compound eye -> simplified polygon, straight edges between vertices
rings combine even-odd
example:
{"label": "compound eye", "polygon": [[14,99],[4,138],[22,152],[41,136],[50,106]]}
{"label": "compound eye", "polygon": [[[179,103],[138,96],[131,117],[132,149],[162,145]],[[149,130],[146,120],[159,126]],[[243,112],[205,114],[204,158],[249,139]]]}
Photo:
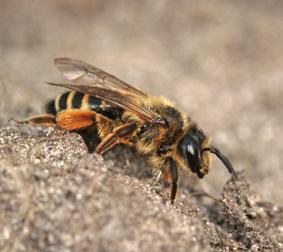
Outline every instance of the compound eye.
{"label": "compound eye", "polygon": [[198,149],[195,145],[191,143],[186,146],[187,157],[188,163],[190,167],[193,172],[198,173],[200,168],[200,153]]}
{"label": "compound eye", "polygon": [[187,145],[187,152],[191,155],[195,155],[195,150],[193,145],[192,144],[188,144],[190,145]]}

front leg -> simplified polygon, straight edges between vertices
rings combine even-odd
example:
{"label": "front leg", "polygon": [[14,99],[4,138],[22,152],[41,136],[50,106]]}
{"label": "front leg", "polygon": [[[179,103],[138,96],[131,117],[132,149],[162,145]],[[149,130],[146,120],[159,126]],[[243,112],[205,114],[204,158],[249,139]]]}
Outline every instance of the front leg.
{"label": "front leg", "polygon": [[171,203],[174,204],[177,192],[178,186],[178,169],[175,161],[170,157],[168,157],[166,161],[169,165],[165,168],[167,169],[162,170],[163,178],[167,183],[171,183]]}
{"label": "front leg", "polygon": [[173,205],[176,197],[178,186],[178,169],[175,161],[170,157],[168,161],[169,161],[171,177],[172,181],[171,188],[171,202]]}

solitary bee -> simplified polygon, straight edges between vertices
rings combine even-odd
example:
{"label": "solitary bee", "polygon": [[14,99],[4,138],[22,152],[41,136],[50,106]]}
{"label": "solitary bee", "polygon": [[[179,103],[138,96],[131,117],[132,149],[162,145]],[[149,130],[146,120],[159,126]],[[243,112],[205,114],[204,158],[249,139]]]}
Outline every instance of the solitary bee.
{"label": "solitary bee", "polygon": [[68,58],[57,58],[54,63],[59,70],[70,83],[47,83],[53,85],[67,88],[71,90],[52,100],[46,106],[46,114],[34,116],[23,122],[38,125],[48,126],[57,125],[61,128],[71,131],[93,127],[97,130],[100,141],[96,149],[99,154],[103,154],[119,144],[123,144],[133,147],[140,153],[148,157],[153,169],[153,174],[163,174],[164,178],[171,183],[171,203],[174,203],[177,191],[178,175],[178,167],[189,169],[201,178],[208,173],[210,162],[210,153],[215,154],[224,164],[232,175],[236,177],[236,172],[227,158],[215,147],[211,144],[209,139],[191,118],[164,97],[157,97],[149,95],[111,75],[95,67],[81,61]]}

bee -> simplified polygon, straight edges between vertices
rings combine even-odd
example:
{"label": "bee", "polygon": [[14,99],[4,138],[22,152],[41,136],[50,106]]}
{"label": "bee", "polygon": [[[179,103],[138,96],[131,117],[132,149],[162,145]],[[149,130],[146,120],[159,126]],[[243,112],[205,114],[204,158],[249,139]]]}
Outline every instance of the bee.
{"label": "bee", "polygon": [[174,204],[178,185],[178,167],[188,170],[189,169],[201,178],[208,173],[210,165],[210,153],[215,154],[224,164],[233,177],[238,177],[231,163],[216,147],[212,145],[210,140],[192,119],[184,112],[179,109],[171,102],[163,97],[152,96],[97,68],[81,61],[68,58],[58,58],[54,60],[57,68],[70,83],[47,83],[71,90],[50,101],[46,107],[46,114],[34,116],[22,122],[42,126],[58,126],[69,131],[73,131],[93,127],[97,130],[98,137],[101,141],[96,148],[96,152],[102,155],[117,145],[122,144],[132,147],[140,154],[147,156],[152,166],[153,174],[163,174],[164,179],[171,183],[171,203]]}

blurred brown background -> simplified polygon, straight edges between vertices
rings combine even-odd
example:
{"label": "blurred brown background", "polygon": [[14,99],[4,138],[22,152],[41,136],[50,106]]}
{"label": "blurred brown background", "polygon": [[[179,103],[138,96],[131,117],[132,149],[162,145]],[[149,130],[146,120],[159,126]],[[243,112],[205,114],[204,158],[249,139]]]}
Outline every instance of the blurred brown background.
{"label": "blurred brown background", "polygon": [[[0,17],[0,73],[1,107],[0,126],[6,125],[9,118],[22,118],[43,111],[43,104],[50,98],[62,91],[44,84],[43,81],[62,81],[61,77],[53,66],[53,59],[62,56],[77,58],[91,63],[152,94],[166,96],[191,115],[215,142],[231,159],[238,171],[243,169],[254,190],[260,192],[266,200],[283,204],[283,178],[282,171],[283,135],[282,130],[283,116],[283,1],[252,0],[224,1],[219,0],[169,1],[164,0],[154,1],[93,1],[89,0],[25,1],[1,0]],[[220,163],[216,161],[210,174],[201,182],[206,190],[217,194],[228,177],[227,173]]]}

